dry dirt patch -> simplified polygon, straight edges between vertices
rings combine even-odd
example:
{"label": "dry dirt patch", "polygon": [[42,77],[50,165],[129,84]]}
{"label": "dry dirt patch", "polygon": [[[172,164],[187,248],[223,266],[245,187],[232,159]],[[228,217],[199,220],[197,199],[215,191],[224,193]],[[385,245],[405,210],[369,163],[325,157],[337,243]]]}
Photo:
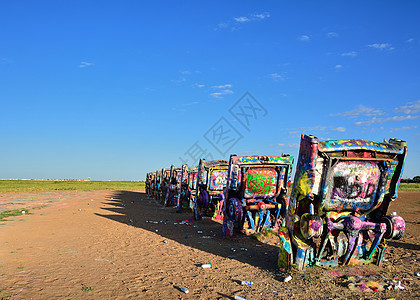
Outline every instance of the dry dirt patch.
{"label": "dry dirt patch", "polygon": [[[208,219],[194,222],[186,222],[192,215],[187,212],[178,215],[173,208],[163,208],[156,200],[148,199],[142,191],[90,191],[86,192],[66,192],[31,194],[5,194],[0,197],[0,204],[2,209],[8,205],[17,207],[24,203],[27,207],[42,206],[40,210],[32,210],[32,214],[12,218],[0,226],[0,297],[14,299],[57,299],[61,298],[82,299],[186,299],[190,298],[211,299],[232,299],[236,295],[251,299],[273,299],[296,298],[303,299],[354,298],[385,299],[390,298],[405,299],[416,298],[419,294],[418,278],[413,272],[420,272],[419,255],[420,245],[418,237],[420,227],[418,219],[420,207],[419,192],[400,192],[400,198],[390,207],[406,218],[407,230],[403,240],[389,242],[389,249],[384,267],[369,266],[329,269],[311,268],[303,272],[292,271],[293,279],[287,283],[282,282],[284,275],[278,272],[276,264],[278,250],[273,240],[259,241],[249,237],[221,238],[221,224]],[[351,281],[384,281],[390,279],[400,280],[406,289],[377,292],[365,292],[347,287]],[[250,286],[240,286],[240,280],[251,280],[254,284]],[[212,268],[202,269],[201,264],[212,262]],[[188,294],[180,292],[181,286],[190,289]],[[21,203],[16,204],[16,200],[26,200]]]}

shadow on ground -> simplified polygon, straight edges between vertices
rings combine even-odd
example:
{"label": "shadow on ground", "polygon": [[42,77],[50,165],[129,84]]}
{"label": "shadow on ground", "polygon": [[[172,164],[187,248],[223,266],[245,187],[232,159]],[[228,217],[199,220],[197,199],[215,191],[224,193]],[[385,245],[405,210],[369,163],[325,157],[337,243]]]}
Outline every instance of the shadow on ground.
{"label": "shadow on ground", "polygon": [[102,203],[112,207],[103,208],[106,212],[96,215],[156,233],[162,237],[162,241],[167,240],[172,240],[184,245],[198,249],[202,251],[223,257],[228,257],[253,266],[275,273],[277,269],[276,265],[278,252],[278,247],[266,243],[262,243],[251,237],[242,235],[231,238],[225,238],[221,236],[222,228],[221,223],[207,219],[189,222],[192,225],[180,224],[174,224],[190,219],[192,215],[191,211],[186,209],[181,213],[176,213],[176,209],[169,207],[164,208],[162,204],[156,200],[148,198],[145,193],[126,191],[116,191],[108,197],[107,201]]}

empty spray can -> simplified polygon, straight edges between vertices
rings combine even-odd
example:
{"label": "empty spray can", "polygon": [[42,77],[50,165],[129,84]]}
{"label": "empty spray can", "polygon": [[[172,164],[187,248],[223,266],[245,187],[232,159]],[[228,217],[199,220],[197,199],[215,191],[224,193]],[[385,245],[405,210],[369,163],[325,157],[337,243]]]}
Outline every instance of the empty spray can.
{"label": "empty spray can", "polygon": [[181,291],[187,294],[188,292],[189,294],[189,290],[185,287],[181,287]]}

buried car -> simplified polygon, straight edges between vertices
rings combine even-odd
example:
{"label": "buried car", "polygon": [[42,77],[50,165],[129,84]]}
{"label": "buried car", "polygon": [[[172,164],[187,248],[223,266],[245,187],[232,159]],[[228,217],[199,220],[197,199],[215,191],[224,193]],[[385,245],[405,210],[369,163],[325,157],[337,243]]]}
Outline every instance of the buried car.
{"label": "buried car", "polygon": [[288,203],[287,189],[290,183],[290,178],[294,157],[288,155],[278,156],[241,156],[231,155],[229,163],[226,192],[225,194],[226,202],[224,206],[223,227],[223,235],[230,237],[237,231],[247,234],[251,234],[266,229],[274,229],[279,227],[283,220],[283,215],[286,210]]}
{"label": "buried car", "polygon": [[196,180],[197,168],[191,168],[187,166],[189,165],[183,164],[181,168],[181,173],[179,177],[180,178],[180,182],[177,192],[178,190],[177,201],[177,206],[178,208],[177,212],[181,212],[183,207],[187,207],[191,206],[192,198],[192,187],[195,186],[194,182],[195,178]]}
{"label": "buried car", "polygon": [[390,203],[397,198],[397,191],[403,169],[407,149],[406,142],[394,139],[380,143],[356,139],[321,141],[310,135],[302,135],[298,160],[294,182],[286,217],[286,226],[279,229],[280,239],[278,264],[279,268],[289,268],[292,264],[300,270],[309,265],[334,266],[341,264],[373,263],[380,265],[383,260],[386,247],[385,238],[401,239],[405,230],[405,221],[395,213],[389,215],[387,211]]}
{"label": "buried car", "polygon": [[200,159],[198,168],[196,190],[192,209],[195,219],[200,219],[202,215],[213,217],[217,219],[222,219],[223,215],[222,210],[224,198],[224,189],[226,185],[228,169],[228,162],[224,160],[215,160],[206,162],[205,159]]}

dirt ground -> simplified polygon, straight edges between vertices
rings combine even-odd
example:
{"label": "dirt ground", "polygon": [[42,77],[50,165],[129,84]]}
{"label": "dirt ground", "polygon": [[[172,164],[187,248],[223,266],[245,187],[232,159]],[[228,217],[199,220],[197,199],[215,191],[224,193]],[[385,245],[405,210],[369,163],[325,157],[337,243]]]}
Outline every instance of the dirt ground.
{"label": "dirt ground", "polygon": [[[420,241],[418,237],[420,230],[420,192],[400,192],[400,197],[391,207],[390,212],[396,211],[406,220],[407,230],[403,239],[398,241],[390,241],[384,266],[349,266],[330,269],[316,267],[301,271],[291,271],[292,280],[286,283],[282,280],[286,275],[276,269],[278,249],[274,239],[258,241],[253,238],[244,236],[228,239],[221,237],[221,224],[209,219],[191,222],[181,222],[192,217],[188,212],[177,214],[173,208],[163,208],[157,201],[150,199],[141,191],[82,191],[76,192],[64,192],[0,195],[0,210],[19,208],[32,208],[31,213],[11,218],[0,225],[0,299],[192,299],[234,299],[235,294],[250,299],[333,299],[342,298],[365,299],[412,299],[420,297],[419,278],[414,272],[420,272]],[[390,284],[391,280],[400,281],[405,290],[380,290]],[[368,286],[378,282],[379,292],[357,287],[362,281]],[[240,280],[254,281],[252,286],[241,286]],[[211,262],[213,268],[203,269],[200,265]],[[180,287],[188,288],[189,294],[181,292]]]}

